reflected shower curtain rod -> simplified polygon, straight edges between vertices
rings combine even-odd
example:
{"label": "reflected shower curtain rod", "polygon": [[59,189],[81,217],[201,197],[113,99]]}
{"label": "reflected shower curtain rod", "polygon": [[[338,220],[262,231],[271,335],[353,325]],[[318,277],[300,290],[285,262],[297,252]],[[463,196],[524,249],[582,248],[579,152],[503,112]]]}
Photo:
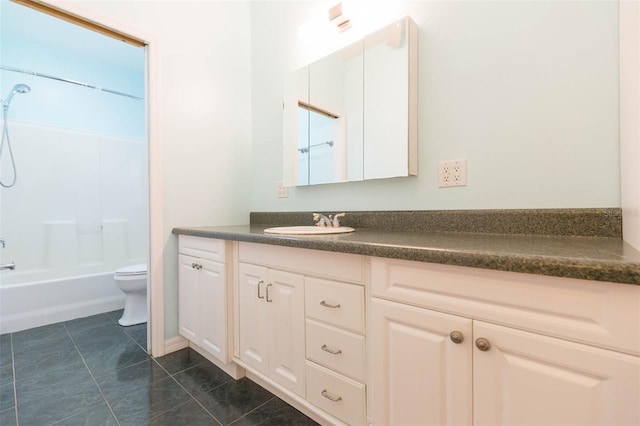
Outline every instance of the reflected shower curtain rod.
{"label": "reflected shower curtain rod", "polygon": [[309,152],[311,148],[319,147],[320,146],[324,145],[328,145],[332,148],[334,144],[333,140],[329,140],[331,141],[328,141],[312,145],[309,146],[304,148],[298,148],[298,151],[301,153],[305,153]]}
{"label": "reflected shower curtain rod", "polygon": [[21,73],[54,80],[72,84],[105,92],[138,100],[144,101],[144,98],[139,97],[122,92],[100,87],[81,82],[36,72],[12,67],[0,65],[0,69],[8,71]]}

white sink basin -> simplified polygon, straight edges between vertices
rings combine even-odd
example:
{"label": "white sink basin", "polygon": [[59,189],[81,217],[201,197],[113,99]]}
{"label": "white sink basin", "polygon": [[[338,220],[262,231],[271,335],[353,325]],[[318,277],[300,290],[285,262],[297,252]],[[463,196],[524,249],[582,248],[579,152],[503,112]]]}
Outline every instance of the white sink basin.
{"label": "white sink basin", "polygon": [[339,227],[335,228],[331,227],[307,226],[284,226],[282,227],[274,227],[265,229],[264,233],[272,234],[291,235],[315,235],[338,234],[354,232],[356,229],[349,227]]}

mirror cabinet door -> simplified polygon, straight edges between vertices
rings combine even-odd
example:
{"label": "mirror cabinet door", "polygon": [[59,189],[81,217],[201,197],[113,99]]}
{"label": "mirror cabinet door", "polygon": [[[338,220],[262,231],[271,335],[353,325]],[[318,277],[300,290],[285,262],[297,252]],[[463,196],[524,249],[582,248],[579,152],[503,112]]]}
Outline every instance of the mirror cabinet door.
{"label": "mirror cabinet door", "polygon": [[289,75],[285,82],[284,92],[284,185],[295,186],[352,181],[413,175],[417,174],[417,83],[417,28],[410,18],[404,18],[360,40]]}
{"label": "mirror cabinet door", "polygon": [[[417,56],[417,31],[409,19],[405,18],[365,37],[364,66],[364,115],[365,119],[364,136],[365,143],[364,156],[364,179],[388,178],[412,175],[417,174],[417,152],[416,110],[417,90],[416,86]],[[416,31],[416,36],[410,37],[411,31]]]}

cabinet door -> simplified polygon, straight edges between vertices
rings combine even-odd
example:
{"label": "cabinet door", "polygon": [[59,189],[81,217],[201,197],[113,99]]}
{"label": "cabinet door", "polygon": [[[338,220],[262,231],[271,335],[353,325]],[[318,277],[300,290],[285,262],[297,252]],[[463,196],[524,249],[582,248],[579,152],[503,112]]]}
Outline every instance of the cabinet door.
{"label": "cabinet door", "polygon": [[[372,304],[370,335],[372,363],[371,380],[373,423],[377,425],[456,425],[471,424],[472,393],[472,321],[469,319],[373,298]],[[464,340],[460,343],[454,343],[450,337],[452,331],[460,331]]]}
{"label": "cabinet door", "polygon": [[200,261],[192,256],[179,255],[179,284],[178,288],[179,306],[179,333],[183,336],[191,341],[198,342],[199,337],[199,308],[200,304],[198,294],[198,281],[199,271],[192,266]]}
{"label": "cabinet door", "polygon": [[268,375],[268,325],[267,306],[265,295],[266,268],[249,264],[239,263],[239,302],[240,358],[249,365]]}
{"label": "cabinet door", "polygon": [[479,425],[635,425],[640,424],[640,359],[629,355],[486,323],[474,321],[474,337],[487,339],[491,346],[487,351],[474,350],[474,424]]}
{"label": "cabinet door", "polygon": [[202,259],[198,262],[202,265],[199,276],[199,302],[201,316],[200,320],[201,330],[201,341],[199,344],[210,353],[225,363],[229,361],[227,346],[227,302],[226,279],[226,265]]}
{"label": "cabinet door", "polygon": [[305,343],[304,284],[303,276],[275,270],[269,270],[269,278],[266,297],[269,307],[269,374],[274,380],[304,397],[305,393]]}

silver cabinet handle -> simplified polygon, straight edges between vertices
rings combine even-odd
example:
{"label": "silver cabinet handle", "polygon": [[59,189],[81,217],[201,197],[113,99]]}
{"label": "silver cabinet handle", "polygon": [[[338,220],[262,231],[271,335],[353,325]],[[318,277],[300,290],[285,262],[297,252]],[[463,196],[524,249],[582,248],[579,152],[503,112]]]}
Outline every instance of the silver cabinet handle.
{"label": "silver cabinet handle", "polygon": [[265,281],[261,280],[257,283],[257,297],[260,299],[264,299],[264,296],[261,295],[261,290],[260,288],[261,284],[264,284],[264,282]]}
{"label": "silver cabinet handle", "polygon": [[337,402],[342,400],[342,397],[338,396],[338,397],[333,396],[328,393],[326,389],[324,389],[321,393],[322,396],[334,402]]}
{"label": "silver cabinet handle", "polygon": [[323,344],[321,348],[322,350],[331,354],[341,354],[342,352],[340,349],[336,350],[330,348],[325,344]]}
{"label": "silver cabinet handle", "polygon": [[482,351],[486,351],[490,350],[491,346],[489,340],[488,340],[485,338],[478,338],[475,343],[476,343],[477,348]]}
{"label": "silver cabinet handle", "polygon": [[8,263],[0,265],[0,270],[5,270],[9,269],[10,270],[14,270],[15,268],[15,261],[14,263],[13,261]]}
{"label": "silver cabinet handle", "polygon": [[269,302],[273,302],[273,300],[271,299],[269,299],[269,287],[273,286],[272,285],[272,283],[268,283],[266,287],[266,301]]}
{"label": "silver cabinet handle", "polygon": [[330,304],[323,300],[323,301],[320,302],[320,305],[326,307],[334,309],[336,308],[340,308],[341,306],[340,304],[336,304],[334,305]]}
{"label": "silver cabinet handle", "polygon": [[450,337],[451,341],[457,344],[459,344],[463,342],[464,340],[464,336],[462,332],[455,330],[450,333]]}

